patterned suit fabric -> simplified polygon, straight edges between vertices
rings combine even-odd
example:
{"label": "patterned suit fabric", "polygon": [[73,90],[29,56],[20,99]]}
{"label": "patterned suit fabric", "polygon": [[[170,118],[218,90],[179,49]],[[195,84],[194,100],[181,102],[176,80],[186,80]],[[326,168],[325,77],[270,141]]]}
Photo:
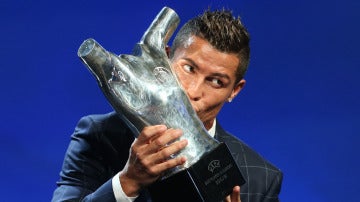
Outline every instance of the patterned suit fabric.
{"label": "patterned suit fabric", "polygon": [[[121,170],[125,166],[129,153],[129,149],[134,139],[134,134],[127,124],[116,113],[112,112],[104,115],[92,115],[81,118],[77,125],[73,134],[65,156],[62,169],[60,173],[60,178],[57,184],[58,186],[54,192],[52,201],[90,201],[115,202],[111,180],[113,176]],[[279,201],[278,196],[281,188],[282,176],[282,172],[263,158],[243,142],[225,131],[217,123],[216,133],[215,138],[227,144],[244,177],[246,182],[241,188],[241,202]],[[148,192],[145,189],[134,202],[151,202]]]}

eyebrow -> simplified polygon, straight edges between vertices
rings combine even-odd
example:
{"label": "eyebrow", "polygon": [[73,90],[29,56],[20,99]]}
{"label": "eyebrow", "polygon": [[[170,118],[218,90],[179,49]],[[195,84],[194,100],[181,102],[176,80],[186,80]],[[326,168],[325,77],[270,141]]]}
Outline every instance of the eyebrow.
{"label": "eyebrow", "polygon": [[[224,78],[228,80],[231,80],[229,76],[229,75],[221,73],[213,73],[210,75],[214,76]],[[190,65],[197,69],[199,69],[198,65],[191,59],[189,58],[182,58],[185,60],[190,63],[192,64]]]}
{"label": "eyebrow", "polygon": [[199,67],[198,66],[192,59],[188,58],[182,58],[185,60],[190,63],[191,63],[192,66],[198,69]]}

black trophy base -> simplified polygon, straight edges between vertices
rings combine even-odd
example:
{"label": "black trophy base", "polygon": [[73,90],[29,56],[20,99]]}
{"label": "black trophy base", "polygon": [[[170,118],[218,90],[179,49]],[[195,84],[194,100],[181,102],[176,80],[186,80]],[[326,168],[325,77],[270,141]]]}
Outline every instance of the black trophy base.
{"label": "black trophy base", "polygon": [[170,201],[175,202],[217,202],[221,201],[232,192],[233,187],[237,185],[243,185],[245,181],[230,152],[225,144],[221,143],[218,147],[206,154],[197,162],[190,167],[175,174],[165,179],[156,182],[149,187],[149,191],[152,198],[153,202],[166,202]]}

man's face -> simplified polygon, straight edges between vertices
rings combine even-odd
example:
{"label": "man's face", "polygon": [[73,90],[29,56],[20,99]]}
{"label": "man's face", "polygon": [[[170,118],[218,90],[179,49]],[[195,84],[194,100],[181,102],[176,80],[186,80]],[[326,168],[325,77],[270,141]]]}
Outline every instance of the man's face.
{"label": "man's face", "polygon": [[182,86],[186,92],[190,100],[192,105],[200,119],[208,130],[211,127],[215,118],[226,101],[233,98],[238,94],[245,84],[245,79],[235,84],[236,78],[235,74],[239,63],[239,58],[234,53],[224,53],[219,51],[212,46],[205,40],[198,37],[194,36],[189,38],[184,48],[182,47],[178,48],[171,59],[172,66]]}

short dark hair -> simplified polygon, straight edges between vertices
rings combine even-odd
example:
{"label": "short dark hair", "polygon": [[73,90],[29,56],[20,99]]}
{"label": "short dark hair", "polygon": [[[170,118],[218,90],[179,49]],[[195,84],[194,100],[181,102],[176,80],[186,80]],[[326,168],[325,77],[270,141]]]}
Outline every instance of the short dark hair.
{"label": "short dark hair", "polygon": [[238,55],[240,62],[236,74],[236,83],[243,78],[248,67],[250,55],[250,49],[249,44],[250,38],[249,34],[241,21],[240,17],[235,18],[230,10],[223,9],[214,11],[207,10],[202,14],[190,20],[184,24],[177,34],[173,42],[170,54],[170,58],[172,57],[176,49],[185,45],[186,40],[192,36],[196,36],[206,40],[215,48],[221,52],[234,53]]}

